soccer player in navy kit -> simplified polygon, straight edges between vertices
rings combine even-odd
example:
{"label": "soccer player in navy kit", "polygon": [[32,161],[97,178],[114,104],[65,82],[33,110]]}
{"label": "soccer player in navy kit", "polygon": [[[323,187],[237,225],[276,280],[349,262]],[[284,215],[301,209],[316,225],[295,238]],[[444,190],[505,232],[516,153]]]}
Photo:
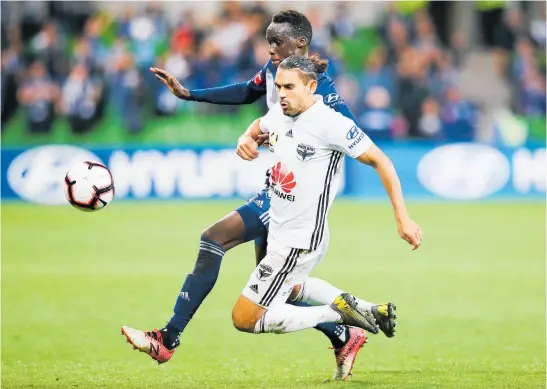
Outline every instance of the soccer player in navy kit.
{"label": "soccer player in navy kit", "polygon": [[[187,277],[177,298],[174,309],[174,315],[162,330],[142,331],[124,326],[122,332],[133,346],[149,355],[160,363],[169,361],[179,343],[179,337],[204,299],[213,288],[219,273],[221,261],[226,251],[242,243],[254,240],[257,264],[265,257],[268,231],[270,196],[267,184],[263,191],[252,198],[245,204],[230,213],[206,229],[201,236],[199,251],[194,270]],[[302,13],[290,10],[275,14],[266,32],[271,60],[249,81],[221,87],[197,90],[187,90],[171,75],[163,69],[150,68],[158,79],[175,95],[184,100],[228,105],[251,104],[266,94],[267,107],[271,108],[278,100],[274,82],[278,65],[286,58],[293,55],[302,55],[307,56],[312,37],[312,28],[308,19]],[[366,341],[365,331],[342,324],[324,323],[315,327],[329,338],[335,351],[337,366],[335,377],[347,377],[359,350]],[[316,94],[322,95],[325,104],[357,123],[349,108],[337,94],[334,83],[325,72],[318,75],[318,84]],[[391,303],[375,304],[360,300],[361,306],[371,311],[379,328],[388,337],[394,336],[395,318],[395,306]],[[306,287],[309,293],[333,286],[321,280],[310,278]],[[294,305],[307,305],[293,301]],[[378,333],[373,328],[369,332]]]}

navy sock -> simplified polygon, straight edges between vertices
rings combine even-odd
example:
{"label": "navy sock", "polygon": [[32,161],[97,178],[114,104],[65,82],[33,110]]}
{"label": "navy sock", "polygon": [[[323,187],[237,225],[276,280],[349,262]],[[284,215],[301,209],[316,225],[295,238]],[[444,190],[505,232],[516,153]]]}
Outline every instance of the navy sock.
{"label": "navy sock", "polygon": [[201,237],[199,252],[193,273],[187,275],[186,279],[176,300],[174,308],[174,314],[168,323],[165,328],[163,343],[168,347],[175,346],[178,342],[178,338],[203,301],[215,285],[220,269],[221,262],[225,252],[217,243]]}
{"label": "navy sock", "polygon": [[[348,335],[347,330],[347,326],[342,324],[327,322],[329,323],[321,323],[314,327],[316,329],[320,331],[329,338],[333,347],[336,349],[342,348],[345,344],[347,340]],[[313,306],[310,304],[299,301],[296,302],[288,300],[287,303],[297,306],[306,307]]]}

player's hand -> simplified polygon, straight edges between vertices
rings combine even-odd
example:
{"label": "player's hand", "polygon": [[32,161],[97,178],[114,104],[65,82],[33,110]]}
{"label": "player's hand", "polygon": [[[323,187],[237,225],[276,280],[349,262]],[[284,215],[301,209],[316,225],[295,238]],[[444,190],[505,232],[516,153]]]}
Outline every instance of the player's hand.
{"label": "player's hand", "polygon": [[156,77],[159,80],[176,96],[181,99],[189,98],[190,92],[180,84],[180,83],[175,77],[165,70],[153,67],[151,67],[150,70]]}
{"label": "player's hand", "polygon": [[267,147],[269,146],[269,134],[265,133],[267,134],[260,134],[256,142],[258,146],[262,146]]}
{"label": "player's hand", "polygon": [[418,224],[412,220],[408,218],[397,223],[398,231],[401,238],[405,240],[411,245],[413,250],[418,249],[421,244],[423,235],[422,236],[422,231]]}
{"label": "player's hand", "polygon": [[257,150],[258,146],[257,142],[248,136],[243,136],[239,138],[236,152],[238,156],[247,161],[251,161],[257,158],[259,154]]}

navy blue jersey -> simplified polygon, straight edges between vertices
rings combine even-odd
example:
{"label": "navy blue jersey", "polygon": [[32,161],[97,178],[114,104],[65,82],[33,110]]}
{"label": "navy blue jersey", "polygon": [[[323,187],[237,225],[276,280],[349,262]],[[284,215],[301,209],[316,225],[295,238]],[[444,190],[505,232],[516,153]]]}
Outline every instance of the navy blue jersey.
{"label": "navy blue jersey", "polygon": [[[278,100],[274,81],[277,70],[270,60],[264,66],[251,80],[222,87],[194,90],[190,91],[190,100],[218,104],[236,105],[253,103],[262,96],[266,95],[267,107],[271,108]],[[318,85],[316,93],[323,96],[323,100],[326,105],[354,121],[357,125],[357,121],[347,104],[339,96],[336,91],[335,82],[325,73],[318,74]]]}

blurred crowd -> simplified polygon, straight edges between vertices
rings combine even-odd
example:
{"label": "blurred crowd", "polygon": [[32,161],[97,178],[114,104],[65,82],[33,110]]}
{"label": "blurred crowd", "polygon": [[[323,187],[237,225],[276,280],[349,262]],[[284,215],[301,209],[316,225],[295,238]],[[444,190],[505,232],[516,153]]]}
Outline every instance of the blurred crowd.
{"label": "blurred crowd", "polygon": [[[76,17],[61,12],[46,20],[3,26],[1,63],[2,69],[2,124],[11,119],[18,109],[25,109],[29,132],[48,133],[57,117],[65,117],[74,133],[90,132],[106,114],[115,116],[130,133],[139,133],[149,115],[166,116],[184,110],[212,113],[235,112],[241,108],[186,103],[173,96],[149,72],[150,65],[166,69],[188,88],[207,88],[251,79],[269,59],[268,45],[263,36],[272,16],[259,2],[221,2],[217,16],[210,20],[201,20],[194,11],[185,11],[171,24],[166,16],[169,6],[152,2],[137,12],[128,4],[123,14],[117,17],[99,9]],[[461,68],[468,50],[466,35],[457,31],[444,43],[439,39],[434,21],[426,9],[404,14],[390,5],[374,31],[380,42],[373,48],[357,73],[348,71],[339,43],[353,38],[360,26],[353,24],[348,5],[341,2],[336,11],[327,21],[315,8],[306,13],[315,28],[311,51],[319,53],[330,60],[329,74],[336,80],[339,93],[350,106],[363,127],[376,139],[403,137],[472,140],[481,108],[463,97],[459,81]],[[514,89],[512,107],[516,113],[545,116],[545,62],[538,53],[545,53],[545,14],[525,26],[518,11],[508,11],[500,25],[493,29],[487,43],[500,51],[505,64],[502,70]]]}

